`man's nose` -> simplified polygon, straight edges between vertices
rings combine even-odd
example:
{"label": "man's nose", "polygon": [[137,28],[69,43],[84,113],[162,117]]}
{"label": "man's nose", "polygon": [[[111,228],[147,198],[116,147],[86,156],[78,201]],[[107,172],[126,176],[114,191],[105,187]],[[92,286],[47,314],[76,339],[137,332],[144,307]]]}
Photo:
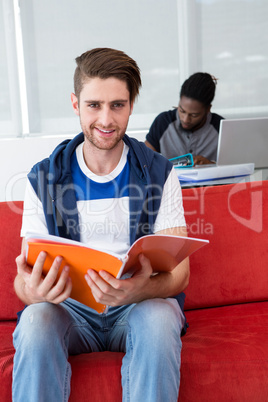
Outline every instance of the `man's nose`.
{"label": "man's nose", "polygon": [[104,127],[109,127],[113,122],[112,112],[110,108],[108,107],[103,107],[99,115],[99,121],[102,125]]}
{"label": "man's nose", "polygon": [[185,115],[183,121],[185,123],[190,123],[191,121],[191,116],[189,115]]}

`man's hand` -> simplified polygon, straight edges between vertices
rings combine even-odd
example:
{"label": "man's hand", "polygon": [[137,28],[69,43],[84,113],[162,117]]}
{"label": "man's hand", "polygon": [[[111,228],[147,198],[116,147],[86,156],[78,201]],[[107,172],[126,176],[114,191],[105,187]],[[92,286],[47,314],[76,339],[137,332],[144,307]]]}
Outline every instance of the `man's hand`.
{"label": "man's hand", "polygon": [[[166,298],[174,296],[185,290],[188,285],[190,273],[189,264],[189,258],[185,259],[170,272],[162,272],[152,276],[153,270],[150,261],[142,253],[139,257],[141,269],[134,274],[131,278],[125,279],[117,279],[104,270],[98,273],[91,269],[87,273],[85,277],[94,297],[97,302],[113,307],[135,303],[148,299],[159,298]],[[175,227],[157,232],[157,234],[163,234],[181,236],[187,236],[187,232],[185,227]]]}
{"label": "man's hand", "polygon": [[46,258],[46,253],[41,251],[33,267],[28,266],[26,260],[25,251],[23,251],[16,259],[18,275],[15,280],[15,289],[18,296],[25,304],[30,304],[42,302],[50,302],[56,304],[60,303],[69,297],[72,289],[72,284],[69,275],[69,268],[65,265],[57,281],[56,279],[62,262],[62,257],[57,257],[54,261],[45,279],[42,274],[43,265]]}
{"label": "man's hand", "polygon": [[206,158],[201,155],[198,155],[193,157],[194,165],[194,166],[198,165],[211,164],[215,164],[215,162],[211,161],[210,160]]}
{"label": "man's hand", "polygon": [[131,278],[119,280],[115,278],[106,271],[101,271],[98,273],[93,270],[88,270],[85,278],[89,286],[96,301],[98,302],[112,307],[136,303],[151,297],[148,294],[148,289],[150,289],[151,282],[153,279],[152,275],[153,271],[149,260],[144,255],[140,255],[139,258],[141,265],[141,269],[134,274]]}

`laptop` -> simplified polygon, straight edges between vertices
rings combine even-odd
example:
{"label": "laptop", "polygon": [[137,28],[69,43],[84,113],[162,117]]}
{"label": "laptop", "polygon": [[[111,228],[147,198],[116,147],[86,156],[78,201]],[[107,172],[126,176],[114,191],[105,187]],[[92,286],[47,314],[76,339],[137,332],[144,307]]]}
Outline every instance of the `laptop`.
{"label": "laptop", "polygon": [[268,168],[268,117],[264,118],[253,118],[225,120],[221,120],[220,125],[218,146],[217,155],[217,165],[243,164],[244,163],[255,163],[255,168]]}

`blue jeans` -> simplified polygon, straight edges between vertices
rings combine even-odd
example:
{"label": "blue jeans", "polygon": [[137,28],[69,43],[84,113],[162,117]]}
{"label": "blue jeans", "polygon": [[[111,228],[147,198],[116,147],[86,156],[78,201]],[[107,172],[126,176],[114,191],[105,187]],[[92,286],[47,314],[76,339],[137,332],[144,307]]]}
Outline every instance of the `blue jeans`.
{"label": "blue jeans", "polygon": [[59,305],[44,303],[30,305],[23,312],[13,335],[13,340],[16,351],[14,359],[13,380],[12,392],[14,402],[53,402],[68,401],[70,393],[71,365],[68,361],[68,355],[72,355],[109,350],[125,352],[121,371],[123,392],[123,401],[138,402],[177,402],[180,379],[180,365],[181,343],[180,334],[185,320],[179,305],[175,299],[153,299],[144,301],[137,304],[114,308],[110,308],[107,314],[98,314],[93,310],[71,299],[67,300]]}

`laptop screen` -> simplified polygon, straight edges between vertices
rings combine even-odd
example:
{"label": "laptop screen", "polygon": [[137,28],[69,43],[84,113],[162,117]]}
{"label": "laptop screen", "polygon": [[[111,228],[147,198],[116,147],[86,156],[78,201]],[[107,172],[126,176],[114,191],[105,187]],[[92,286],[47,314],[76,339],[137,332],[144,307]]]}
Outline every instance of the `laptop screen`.
{"label": "laptop screen", "polygon": [[244,163],[255,163],[255,168],[261,168],[268,167],[268,117],[264,118],[258,118],[236,119],[229,120],[227,119],[221,120],[220,125],[218,146],[217,155],[217,164],[220,165],[239,164]]}

